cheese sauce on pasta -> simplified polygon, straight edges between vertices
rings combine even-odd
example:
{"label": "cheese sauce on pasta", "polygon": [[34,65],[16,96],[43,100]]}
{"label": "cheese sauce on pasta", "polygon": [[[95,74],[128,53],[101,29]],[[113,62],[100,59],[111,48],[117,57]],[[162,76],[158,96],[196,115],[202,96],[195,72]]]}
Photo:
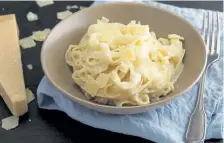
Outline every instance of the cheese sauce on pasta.
{"label": "cheese sauce on pasta", "polygon": [[90,25],[87,32],[78,45],[70,45],[65,55],[67,64],[74,68],[72,77],[75,83],[80,86],[83,91],[88,98],[102,104],[108,104],[116,106],[135,105],[142,105],[150,103],[151,99],[162,96],[165,96],[174,90],[174,84],[182,72],[184,66],[182,61],[185,53],[182,43],[183,37],[173,34],[168,35],[167,39],[163,38],[157,38],[155,33],[149,31],[149,25],[141,25],[140,22],[132,21],[126,25],[119,23],[109,23],[109,20],[103,17],[101,20],[97,20],[97,24]]}

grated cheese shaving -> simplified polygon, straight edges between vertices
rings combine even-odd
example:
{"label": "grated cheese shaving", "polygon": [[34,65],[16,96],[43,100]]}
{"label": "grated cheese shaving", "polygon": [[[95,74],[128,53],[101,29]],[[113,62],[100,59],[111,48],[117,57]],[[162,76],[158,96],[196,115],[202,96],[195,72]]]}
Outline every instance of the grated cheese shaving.
{"label": "grated cheese shaving", "polygon": [[109,19],[108,19],[104,17],[102,17],[101,21],[107,23],[109,23]]}
{"label": "grated cheese shaving", "polygon": [[50,29],[48,28],[46,29],[45,29],[42,31],[38,30],[40,31],[34,31],[32,37],[35,41],[44,41],[50,32]]}
{"label": "grated cheese shaving", "polygon": [[39,7],[43,7],[49,5],[54,4],[54,1],[52,0],[39,0],[35,2],[37,3]]}
{"label": "grated cheese shaving", "polygon": [[16,128],[19,124],[19,117],[13,116],[12,116],[2,119],[2,126],[1,127],[6,130],[8,130]]}
{"label": "grated cheese shaving", "polygon": [[28,64],[27,67],[29,70],[32,70],[33,68],[32,64]]}
{"label": "grated cheese shaving", "polygon": [[176,34],[169,34],[168,37],[170,39],[177,39],[184,40],[184,37],[182,37]]}
{"label": "grated cheese shaving", "polygon": [[31,36],[27,37],[22,39],[21,38],[19,42],[21,47],[24,49],[35,47],[36,45],[35,41],[33,40]]}
{"label": "grated cheese shaving", "polygon": [[34,21],[38,20],[38,15],[32,12],[28,12],[27,17],[28,21]]}
{"label": "grated cheese shaving", "polygon": [[68,10],[74,9],[78,9],[78,6],[76,5],[71,5],[73,6],[67,5],[66,8]]}
{"label": "grated cheese shaving", "polygon": [[26,90],[27,100],[28,104],[34,100],[35,98],[33,92],[28,88],[26,88]]}
{"label": "grated cheese shaving", "polygon": [[57,18],[61,20],[62,20],[70,16],[71,14],[72,16],[72,12],[68,10],[64,10],[66,11],[58,12],[57,14]]}

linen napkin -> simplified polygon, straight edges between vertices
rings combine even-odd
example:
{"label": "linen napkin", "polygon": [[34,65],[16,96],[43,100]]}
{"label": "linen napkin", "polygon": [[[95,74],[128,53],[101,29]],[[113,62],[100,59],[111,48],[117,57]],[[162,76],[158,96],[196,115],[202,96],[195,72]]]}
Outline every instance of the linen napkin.
{"label": "linen napkin", "polygon": [[[39,108],[51,110],[59,110],[66,113],[70,117],[84,124],[94,127],[128,135],[131,135],[143,138],[160,143],[180,143],[184,142],[185,133],[190,116],[195,106],[198,88],[198,82],[191,89],[168,104],[156,109],[152,109],[146,112],[133,115],[114,115],[102,113],[88,109],[70,100],[54,87],[45,76],[40,83],[37,92],[37,99]],[[219,139],[224,137],[223,120],[224,113],[223,109],[224,105],[223,99],[223,40],[221,40],[221,56],[219,61],[213,64],[208,71],[204,99],[205,109],[207,116],[207,128],[206,139],[215,138]],[[203,14],[206,10],[199,9],[181,8],[154,2],[143,2],[149,4],[170,10],[182,16],[189,21],[199,30],[202,28],[202,20]],[[104,2],[96,1],[93,5],[106,3]],[[220,21],[223,22],[223,17],[220,12]],[[223,24],[221,24],[221,28],[223,28]],[[221,33],[222,39],[223,37],[223,33]]]}

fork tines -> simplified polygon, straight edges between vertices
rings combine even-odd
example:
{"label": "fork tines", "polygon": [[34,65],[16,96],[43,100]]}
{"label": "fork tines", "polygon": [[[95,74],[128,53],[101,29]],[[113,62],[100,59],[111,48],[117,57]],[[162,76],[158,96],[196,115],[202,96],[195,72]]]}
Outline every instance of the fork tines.
{"label": "fork tines", "polygon": [[203,23],[202,32],[202,36],[206,44],[206,47],[207,53],[212,55],[215,54],[219,54],[220,52],[220,22],[219,13],[217,12],[205,12],[203,16]]}

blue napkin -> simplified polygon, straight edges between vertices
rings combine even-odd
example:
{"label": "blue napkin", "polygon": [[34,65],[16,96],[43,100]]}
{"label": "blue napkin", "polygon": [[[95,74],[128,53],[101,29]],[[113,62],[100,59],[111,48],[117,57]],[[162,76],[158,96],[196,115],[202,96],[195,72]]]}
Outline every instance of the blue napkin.
{"label": "blue napkin", "polygon": [[[180,96],[170,103],[159,108],[150,110],[143,113],[132,115],[114,115],[102,113],[88,109],[72,101],[65,96],[58,90],[52,86],[52,85],[45,76],[40,83],[37,92],[37,99],[39,108],[51,110],[59,110],[66,113],[69,116],[75,120],[80,121],[81,123],[89,125],[93,127],[107,130],[128,135],[136,136],[160,143],[180,143],[184,142],[185,133],[189,119],[195,105],[196,101],[198,87],[198,83],[187,92]],[[223,72],[223,39],[221,44],[222,53],[219,61],[213,64],[209,70],[207,76],[206,88],[204,97],[204,101],[207,118],[207,128],[206,139],[215,138],[219,139],[224,137],[223,120],[224,111],[223,110]],[[202,28],[202,18],[203,14],[206,10],[199,9],[181,8],[176,7],[155,2],[146,2],[146,3],[170,10],[182,16],[189,21],[199,30]],[[95,5],[104,3],[98,1],[93,4]],[[220,12],[221,23],[224,20]],[[223,33],[221,33],[222,37],[223,38]]]}

